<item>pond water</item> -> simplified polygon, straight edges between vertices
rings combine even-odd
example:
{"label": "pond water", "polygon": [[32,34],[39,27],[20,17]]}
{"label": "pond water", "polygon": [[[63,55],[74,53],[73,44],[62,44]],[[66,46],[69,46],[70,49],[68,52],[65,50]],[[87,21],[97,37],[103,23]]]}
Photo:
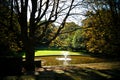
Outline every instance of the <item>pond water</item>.
{"label": "pond water", "polygon": [[56,60],[63,61],[63,65],[69,65],[69,63],[67,62],[71,61],[71,58],[68,58],[69,54],[69,52],[67,51],[62,51],[61,54],[62,52],[63,56],[64,57],[56,58]]}
{"label": "pond water", "polygon": [[[47,53],[50,51],[47,52],[46,50],[46,53],[47,55],[35,56],[35,60],[41,60],[42,64],[42,66],[50,66],[63,65],[67,65],[78,64],[87,63],[100,62],[107,61],[105,59],[101,59],[101,58],[94,57],[87,55],[81,54],[80,52],[80,54],[75,52],[63,51],[57,51],[59,52],[55,51],[49,53],[53,55],[49,55]],[[45,54],[44,51],[42,51],[38,54]]]}

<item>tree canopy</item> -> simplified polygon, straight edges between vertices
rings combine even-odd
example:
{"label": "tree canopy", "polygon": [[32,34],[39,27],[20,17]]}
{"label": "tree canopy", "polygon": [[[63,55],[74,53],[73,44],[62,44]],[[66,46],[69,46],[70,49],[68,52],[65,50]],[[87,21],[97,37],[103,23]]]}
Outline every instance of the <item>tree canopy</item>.
{"label": "tree canopy", "polygon": [[[65,24],[65,28],[60,31],[60,33],[57,38],[53,41],[52,40],[51,46],[61,47],[62,49],[67,49],[65,50],[72,48],[73,46],[72,45],[72,41],[76,31],[78,31],[76,30],[80,28],[81,27],[73,22],[68,22]],[[66,48],[66,47],[67,47],[68,48]]]}
{"label": "tree canopy", "polygon": [[88,11],[86,14],[87,18],[83,21],[83,27],[87,29],[84,30],[85,36],[87,39],[86,44],[87,50],[91,51],[89,52],[98,53],[103,53],[107,54],[118,55],[120,42],[119,39],[120,39],[119,35],[120,35],[119,29],[120,31],[119,25],[120,27],[119,19],[120,21],[120,6],[117,4],[120,3],[116,0],[106,0],[102,1],[95,1],[96,3],[92,2],[94,3],[91,2],[92,5],[90,6],[93,10],[92,11]]}
{"label": "tree canopy", "polygon": [[[2,9],[0,12],[0,39],[1,37],[0,42],[0,46],[1,48],[0,49],[2,57],[4,54],[6,56],[11,55],[11,56],[16,54],[12,54],[15,53],[21,49],[21,45],[20,47],[17,43],[19,43],[18,39],[19,33],[20,28],[19,30],[19,23],[18,25],[17,19],[15,14],[13,14],[13,19],[12,19],[14,23],[11,23],[11,11],[8,6],[7,6],[4,4],[0,3],[0,9]],[[12,26],[14,27],[11,27]]]}

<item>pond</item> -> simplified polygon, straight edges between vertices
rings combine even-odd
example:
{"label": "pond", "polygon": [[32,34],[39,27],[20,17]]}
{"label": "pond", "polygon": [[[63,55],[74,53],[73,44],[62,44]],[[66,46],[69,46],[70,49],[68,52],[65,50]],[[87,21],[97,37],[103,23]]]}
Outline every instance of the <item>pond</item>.
{"label": "pond", "polygon": [[87,63],[100,62],[107,61],[104,59],[98,58],[87,55],[81,52],[73,52],[67,51],[53,50],[39,50],[35,52],[35,60],[41,60],[42,62],[42,66],[48,66],[63,65],[69,65],[76,64]]}
{"label": "pond", "polygon": [[[97,58],[89,56],[84,56],[78,55],[80,56],[74,55],[76,56],[72,55],[67,57],[67,64],[66,62],[64,63],[65,58],[63,57],[65,56],[59,56],[61,55],[55,56],[57,55],[53,56],[43,56],[35,57],[36,60],[39,60],[37,59],[42,60],[42,66],[50,66],[63,65],[65,64],[66,65],[81,64],[86,63],[91,63],[102,62],[107,61],[105,59]],[[58,59],[64,59],[62,60],[56,60]]]}
{"label": "pond", "polygon": [[70,56],[68,51],[62,51],[63,57],[57,58],[56,59],[60,61],[63,61],[63,65],[69,65],[68,61],[72,61],[70,60],[72,59],[67,57]]}

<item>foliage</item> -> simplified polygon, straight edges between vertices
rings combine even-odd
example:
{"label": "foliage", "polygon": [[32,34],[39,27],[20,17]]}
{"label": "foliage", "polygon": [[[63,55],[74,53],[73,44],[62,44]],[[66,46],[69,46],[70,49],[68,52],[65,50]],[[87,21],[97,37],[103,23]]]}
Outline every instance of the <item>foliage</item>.
{"label": "foliage", "polygon": [[88,50],[93,53],[102,53],[114,55],[119,55],[118,53],[120,50],[119,48],[120,44],[120,40],[119,42],[120,36],[119,38],[120,32],[119,33],[120,27],[120,22],[119,24],[120,18],[120,7],[119,5],[120,1],[118,0],[100,0],[102,1],[96,0],[84,0],[83,2],[85,3],[85,7],[89,9],[88,10],[86,13],[86,18],[87,19],[83,20],[83,27],[85,28],[84,30],[84,34],[86,38],[86,41],[85,42],[87,50]]}
{"label": "foliage", "polygon": [[72,45],[72,41],[76,31],[78,31],[76,30],[80,28],[81,27],[73,22],[69,22],[65,24],[65,28],[61,30],[60,34],[51,44],[51,46],[57,46],[62,48],[63,49],[68,49],[74,47]]}
{"label": "foliage", "polygon": [[[84,27],[87,28],[83,31],[85,31],[85,37],[87,38],[86,45],[87,49],[91,52],[96,53],[100,53],[113,54],[113,55],[118,53],[114,53],[118,51],[115,50],[117,49],[119,44],[119,40],[117,39],[116,32],[118,32],[118,30],[116,30],[114,25],[111,24],[115,23],[111,20],[113,20],[113,18],[111,14],[110,10],[106,10],[102,9],[104,10],[97,10],[97,12],[96,13],[92,13],[92,16],[87,17],[86,21],[85,19],[84,22]],[[118,45],[115,44],[117,43]]]}
{"label": "foliage", "polygon": [[[0,47],[1,55],[7,55],[5,56],[12,55],[17,55],[16,52],[20,50],[20,46],[18,46],[17,41],[19,33],[19,26],[16,20],[17,20],[16,17],[16,16],[14,13],[12,17],[11,15],[11,12],[9,8],[4,4],[0,4],[0,9],[2,9],[0,12],[0,39],[1,37],[0,42]],[[14,23],[11,23],[11,16],[12,18],[12,19]]]}
{"label": "foliage", "polygon": [[[44,32],[45,34],[43,38],[40,38],[40,35],[42,35],[43,27],[44,29],[45,25],[39,26],[35,32],[35,40],[36,38],[35,43],[36,47],[48,47],[49,46],[49,42],[48,44],[45,42],[48,42],[52,39],[58,28],[56,28],[58,27],[53,24],[49,24],[47,28],[46,32]],[[43,21],[42,20],[42,22],[43,22]]]}
{"label": "foliage", "polygon": [[74,49],[79,50],[85,49],[85,45],[84,40],[85,42],[84,38],[85,39],[83,34],[83,30],[81,28],[80,30],[78,29],[75,33],[74,38],[73,36],[72,44]]}

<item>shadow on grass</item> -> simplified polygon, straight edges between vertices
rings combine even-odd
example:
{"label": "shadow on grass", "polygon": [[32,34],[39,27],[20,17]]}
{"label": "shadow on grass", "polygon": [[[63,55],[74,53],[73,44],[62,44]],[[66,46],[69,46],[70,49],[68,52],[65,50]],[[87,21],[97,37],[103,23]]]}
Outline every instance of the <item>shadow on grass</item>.
{"label": "shadow on grass", "polygon": [[70,67],[60,67],[56,69],[57,68],[52,69],[54,68],[50,69],[49,67],[50,70],[46,70],[37,72],[37,75],[26,75],[16,76],[12,76],[2,77],[4,78],[0,77],[0,80],[120,80],[120,69],[115,69],[103,70],[99,70],[88,68],[82,68],[74,66]]}
{"label": "shadow on grass", "polygon": [[28,75],[14,76],[0,76],[0,80],[75,80],[73,79],[69,76],[65,75],[67,74],[61,73],[60,74],[53,71],[45,71],[43,72],[39,72],[39,75]]}
{"label": "shadow on grass", "polygon": [[67,70],[66,72],[72,75],[70,76],[73,76],[74,80],[120,80],[120,76],[119,78],[120,74],[120,70],[116,69],[110,70],[98,70],[87,68],[83,68],[85,69],[75,69]]}
{"label": "shadow on grass", "polygon": [[68,67],[60,68],[60,66],[58,70],[48,71],[46,71],[39,74],[41,75],[36,76],[36,80],[120,80],[120,76],[119,78],[120,74],[120,69],[115,69],[103,70],[99,70],[88,68],[81,68],[74,66],[70,67]]}

